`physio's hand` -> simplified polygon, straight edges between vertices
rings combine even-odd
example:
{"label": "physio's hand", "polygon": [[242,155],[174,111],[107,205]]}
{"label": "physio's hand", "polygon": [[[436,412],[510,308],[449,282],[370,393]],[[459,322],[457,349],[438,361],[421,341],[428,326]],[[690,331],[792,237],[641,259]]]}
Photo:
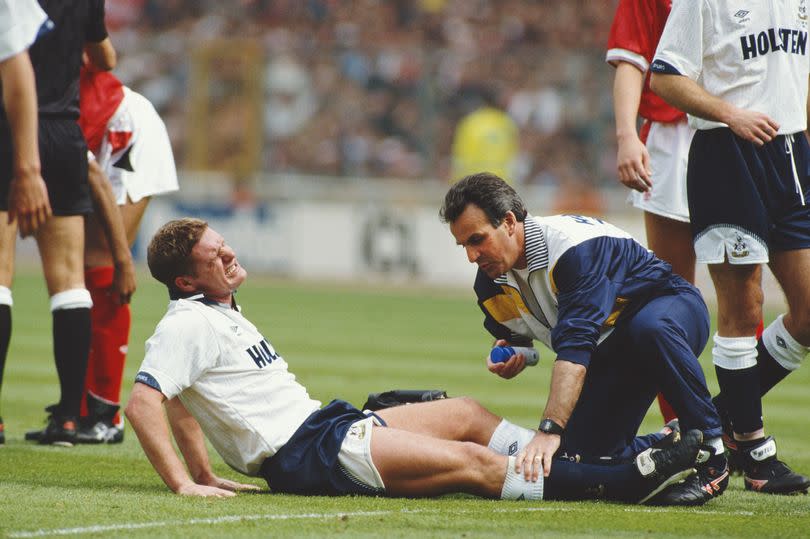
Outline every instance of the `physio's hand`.
{"label": "physio's hand", "polygon": [[515,468],[515,472],[519,473],[522,471],[526,480],[537,481],[541,470],[545,478],[549,475],[553,458],[560,446],[561,440],[559,435],[548,434],[543,432],[538,431],[534,437],[516,457]]}
{"label": "physio's hand", "polygon": [[618,138],[617,166],[619,179],[623,185],[630,188],[643,193],[649,191],[652,185],[650,166],[650,157],[647,149],[635,133]]}
{"label": "physio's hand", "polygon": [[762,113],[743,109],[736,109],[731,118],[727,122],[728,126],[736,135],[757,145],[761,146],[770,141],[777,135],[779,128],[779,124],[768,116]]}
{"label": "physio's hand", "polygon": [[232,497],[236,495],[233,491],[227,490],[213,486],[203,485],[192,483],[187,483],[180,487],[176,492],[177,494],[187,496],[214,497]]}
{"label": "physio's hand", "polygon": [[[486,358],[487,366],[489,371],[505,379],[510,379],[514,377],[524,370],[525,366],[526,367],[524,354],[520,353],[512,356],[507,362],[493,363],[488,354]],[[505,340],[502,339],[495,342],[495,346],[509,346],[509,343]]]}

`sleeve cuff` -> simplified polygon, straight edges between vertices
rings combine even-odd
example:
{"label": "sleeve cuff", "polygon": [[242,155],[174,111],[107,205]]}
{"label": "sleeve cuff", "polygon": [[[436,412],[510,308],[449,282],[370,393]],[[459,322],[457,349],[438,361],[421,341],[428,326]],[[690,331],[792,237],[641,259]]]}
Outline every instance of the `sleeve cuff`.
{"label": "sleeve cuff", "polygon": [[567,361],[587,367],[589,364],[593,353],[592,351],[574,348],[564,348],[557,351],[557,360]]}
{"label": "sleeve cuff", "polygon": [[671,64],[663,60],[656,58],[650,65],[650,69],[653,73],[673,75],[684,75]]}

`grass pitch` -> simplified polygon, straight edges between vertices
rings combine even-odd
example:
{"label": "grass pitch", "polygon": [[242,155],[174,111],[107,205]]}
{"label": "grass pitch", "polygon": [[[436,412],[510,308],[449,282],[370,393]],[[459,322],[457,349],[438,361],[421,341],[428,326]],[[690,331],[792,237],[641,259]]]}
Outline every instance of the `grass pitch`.
{"label": "grass pitch", "polygon": [[[347,497],[342,498],[302,497],[268,494],[243,494],[231,499],[184,498],[170,493],[149,465],[130,429],[120,446],[41,447],[22,441],[25,430],[43,425],[44,406],[56,401],[58,394],[52,357],[47,296],[38,271],[20,274],[14,285],[14,330],[2,395],[2,414],[6,421],[7,446],[0,448],[0,537],[99,536],[156,537],[253,537],[257,536],[430,537],[538,536],[561,537],[624,536],[677,537],[810,537],[810,496],[772,497],[744,492],[740,477],[734,477],[725,495],[700,509],[652,508],[596,502],[499,502],[458,495],[424,500]],[[444,388],[452,396],[469,395],[519,424],[534,428],[544,405],[552,355],[543,349],[540,364],[508,382],[488,374],[482,362],[490,341],[483,329],[472,291],[401,289],[282,282],[251,276],[238,296],[246,315],[258,326],[313,396],[325,402],[336,396],[361,406],[368,392],[399,388]],[[767,428],[778,437],[780,455],[796,469],[810,474],[810,435],[808,429],[810,371],[805,367],[792,375],[764,400]],[[165,310],[167,299],[163,288],[143,274],[133,305],[133,325],[126,379],[131,381],[142,357],[144,342]],[[239,478],[212,452],[212,460],[219,475]],[[653,408],[644,426],[649,431],[657,429],[661,420]],[[717,387],[707,353],[702,360],[713,392]]]}

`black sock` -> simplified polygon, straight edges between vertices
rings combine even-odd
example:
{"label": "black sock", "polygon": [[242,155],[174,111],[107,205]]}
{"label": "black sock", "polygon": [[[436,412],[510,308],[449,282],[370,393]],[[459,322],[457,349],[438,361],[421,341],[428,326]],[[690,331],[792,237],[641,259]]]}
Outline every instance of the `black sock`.
{"label": "black sock", "polygon": [[84,388],[90,345],[91,325],[90,308],[74,308],[53,311],[53,344],[55,361],[60,384],[61,396],[59,407],[60,415],[79,417],[81,400]]}
{"label": "black sock", "polygon": [[652,486],[650,480],[642,478],[635,464],[631,463],[612,465],[600,465],[577,463],[562,459],[555,459],[552,463],[550,475],[545,480],[543,497],[547,500],[576,500],[600,498],[619,501],[636,502],[649,492]]}
{"label": "black sock", "polygon": [[783,379],[792,371],[786,369],[779,364],[768,351],[760,338],[757,344],[757,351],[758,355],[757,359],[759,371],[760,387],[761,395],[763,396]]}
{"label": "black sock", "polygon": [[718,381],[723,395],[722,402],[732,422],[734,431],[738,433],[753,432],[763,427],[759,372],[758,367],[754,366],[746,369],[730,370],[715,366]]}
{"label": "black sock", "polygon": [[2,389],[3,375],[7,358],[8,349],[10,341],[12,327],[11,308],[8,304],[2,304],[0,307],[0,390]]}

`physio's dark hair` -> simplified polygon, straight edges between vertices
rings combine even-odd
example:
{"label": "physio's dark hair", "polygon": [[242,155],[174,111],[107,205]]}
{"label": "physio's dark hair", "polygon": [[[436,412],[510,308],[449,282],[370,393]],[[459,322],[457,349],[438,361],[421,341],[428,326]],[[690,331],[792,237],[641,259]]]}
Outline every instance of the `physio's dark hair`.
{"label": "physio's dark hair", "polygon": [[450,188],[445,197],[443,205],[439,212],[440,218],[446,223],[452,223],[456,221],[469,204],[474,204],[484,211],[493,227],[500,226],[507,212],[512,211],[519,222],[524,221],[527,211],[523,202],[520,197],[513,188],[497,175],[487,172],[483,172],[464,177]]}
{"label": "physio's dark hair", "polygon": [[191,251],[200,240],[208,226],[208,222],[195,218],[184,218],[170,221],[164,225],[155,233],[147,249],[147,258],[148,266],[153,277],[167,286],[171,292],[176,292],[175,279],[179,276],[192,274]]}

